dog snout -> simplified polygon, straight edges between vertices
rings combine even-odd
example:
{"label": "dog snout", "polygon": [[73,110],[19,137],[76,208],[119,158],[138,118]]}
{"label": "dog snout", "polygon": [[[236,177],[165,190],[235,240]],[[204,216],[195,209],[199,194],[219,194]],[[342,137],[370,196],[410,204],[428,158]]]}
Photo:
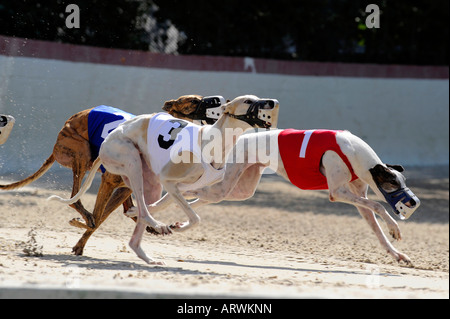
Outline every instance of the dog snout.
{"label": "dog snout", "polygon": [[0,115],[0,127],[3,127],[7,125],[8,121],[7,117],[2,115],[1,117]]}
{"label": "dog snout", "polygon": [[410,208],[414,208],[416,205],[416,201],[413,199],[410,200],[404,204]]}
{"label": "dog snout", "polygon": [[273,109],[276,105],[280,105],[279,104],[278,100],[274,99],[267,99],[269,100],[265,100],[263,106],[262,104],[262,109]]}

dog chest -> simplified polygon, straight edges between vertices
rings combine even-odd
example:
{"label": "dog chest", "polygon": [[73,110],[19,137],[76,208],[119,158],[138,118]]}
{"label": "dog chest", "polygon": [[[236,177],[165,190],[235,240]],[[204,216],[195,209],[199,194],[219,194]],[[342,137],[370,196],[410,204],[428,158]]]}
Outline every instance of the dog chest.
{"label": "dog chest", "polygon": [[180,184],[180,190],[182,191],[190,189],[194,189],[209,185],[223,179],[224,169],[218,171],[208,163],[203,160],[201,148],[198,142],[201,127],[189,122],[177,119],[166,113],[158,113],[150,119],[147,135],[147,149],[152,170],[155,174],[160,175],[164,167],[169,164],[191,163],[203,165],[204,172],[196,182],[187,184]]}

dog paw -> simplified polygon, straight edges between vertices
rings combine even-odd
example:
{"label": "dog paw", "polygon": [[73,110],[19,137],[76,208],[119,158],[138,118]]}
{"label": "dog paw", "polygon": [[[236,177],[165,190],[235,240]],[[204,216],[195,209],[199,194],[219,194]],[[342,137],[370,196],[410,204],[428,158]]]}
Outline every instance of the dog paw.
{"label": "dog paw", "polygon": [[127,217],[132,218],[137,217],[138,215],[138,211],[137,207],[134,206],[129,209],[124,213]]}
{"label": "dog paw", "polygon": [[72,248],[72,252],[75,256],[79,256],[83,255],[84,247],[82,247],[78,245],[77,245]]}
{"label": "dog paw", "polygon": [[389,233],[395,240],[400,241],[402,238],[400,228],[399,229],[398,224],[395,223],[388,226],[389,228]]}
{"label": "dog paw", "polygon": [[146,227],[151,229],[159,235],[170,235],[172,234],[172,230],[171,227],[164,224],[159,224],[155,227],[151,226]]}
{"label": "dog paw", "polygon": [[174,223],[169,226],[171,230],[177,231],[178,230],[184,226],[182,225],[186,223],[176,222]]}
{"label": "dog paw", "polygon": [[188,221],[184,222],[177,222],[169,226],[173,231],[177,232],[181,232],[193,227],[196,225],[197,225],[197,223],[193,223]]}
{"label": "dog paw", "polygon": [[149,226],[146,227],[146,232],[152,235],[156,235],[157,236],[162,235],[156,231],[156,230]]}
{"label": "dog paw", "polygon": [[402,253],[398,253],[397,260],[398,264],[399,263],[403,262],[408,266],[414,267],[414,266],[411,260],[407,255]]}
{"label": "dog paw", "polygon": [[183,223],[179,222],[176,222],[172,224],[171,223],[170,228],[174,229],[176,228],[180,228]]}
{"label": "dog paw", "polygon": [[69,221],[69,223],[71,226],[83,229],[89,229],[89,227],[79,218],[73,218],[73,219]]}

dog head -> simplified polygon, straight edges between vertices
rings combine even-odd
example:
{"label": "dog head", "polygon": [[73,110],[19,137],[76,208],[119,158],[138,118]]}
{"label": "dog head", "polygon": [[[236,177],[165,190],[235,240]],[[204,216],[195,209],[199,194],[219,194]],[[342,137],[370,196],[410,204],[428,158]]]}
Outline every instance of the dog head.
{"label": "dog head", "polygon": [[0,113],[0,145],[5,143],[8,138],[11,131],[15,122],[15,120],[12,116],[6,115],[1,115]]}
{"label": "dog head", "polygon": [[236,119],[244,121],[254,128],[267,128],[276,127],[278,122],[279,102],[275,99],[262,99],[252,95],[245,95],[236,98],[225,105],[224,113]]}
{"label": "dog head", "polygon": [[416,195],[406,186],[406,178],[401,173],[405,169],[400,165],[384,165],[378,164],[369,170],[375,183],[387,202],[389,204],[400,219],[408,219],[412,214],[420,205],[420,201]]}
{"label": "dog head", "polygon": [[165,102],[162,109],[167,112],[171,115],[184,119],[181,117],[186,117],[186,119],[190,119],[187,117],[194,112],[202,100],[203,96],[197,95],[183,95],[177,99],[173,99]]}
{"label": "dog head", "polygon": [[163,109],[173,116],[182,119],[192,121],[199,121],[205,124],[212,124],[223,114],[223,106],[226,101],[222,96],[213,96],[203,97],[199,95],[184,95],[175,100],[170,100],[165,102]]}

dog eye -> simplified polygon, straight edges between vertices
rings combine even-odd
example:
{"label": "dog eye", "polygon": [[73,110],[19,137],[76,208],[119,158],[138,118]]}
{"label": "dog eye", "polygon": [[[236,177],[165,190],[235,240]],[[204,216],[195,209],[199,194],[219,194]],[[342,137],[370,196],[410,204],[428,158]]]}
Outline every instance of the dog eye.
{"label": "dog eye", "polygon": [[391,181],[390,179],[390,184],[395,187],[400,188],[401,186],[401,185],[398,181],[397,179],[392,179]]}
{"label": "dog eye", "polygon": [[245,104],[249,104],[249,105],[253,104],[253,101],[251,100],[245,100],[244,102]]}

